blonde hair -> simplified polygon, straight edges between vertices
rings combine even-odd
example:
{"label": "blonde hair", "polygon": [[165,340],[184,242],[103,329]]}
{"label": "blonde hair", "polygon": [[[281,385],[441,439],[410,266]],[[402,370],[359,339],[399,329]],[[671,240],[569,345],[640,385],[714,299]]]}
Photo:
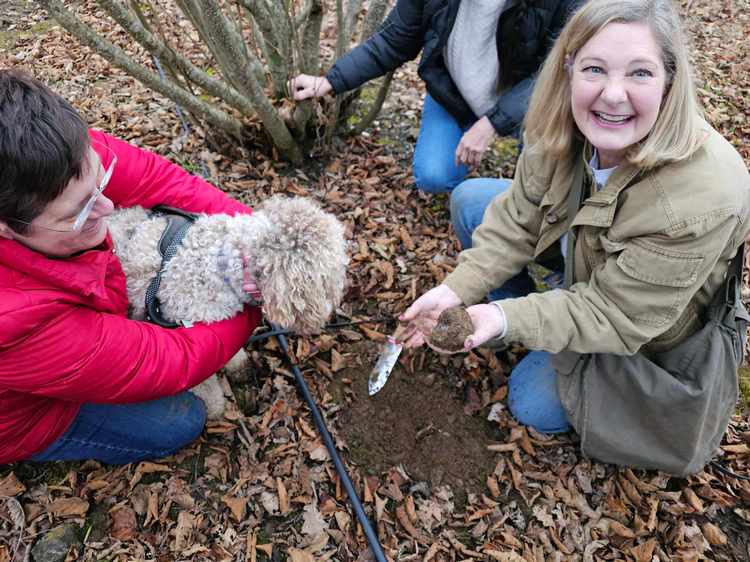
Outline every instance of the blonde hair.
{"label": "blonde hair", "polygon": [[667,77],[667,87],[656,122],[647,137],[632,147],[626,157],[630,163],[644,169],[652,168],[667,162],[683,160],[690,157],[701,144],[700,120],[701,112],[693,85],[686,44],[679,17],[671,0],[591,0],[574,13],[564,28],[540,71],[524,124],[526,142],[557,158],[573,157],[581,137],[572,115],[569,65],[576,54],[591,38],[609,23],[647,23],[662,51],[662,58]]}

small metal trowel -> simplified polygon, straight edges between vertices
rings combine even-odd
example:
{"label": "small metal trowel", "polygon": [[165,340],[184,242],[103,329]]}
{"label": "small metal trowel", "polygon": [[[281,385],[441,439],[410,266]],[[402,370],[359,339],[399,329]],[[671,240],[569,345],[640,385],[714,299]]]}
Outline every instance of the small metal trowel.
{"label": "small metal trowel", "polygon": [[395,337],[389,337],[387,342],[381,351],[376,364],[369,377],[368,386],[368,391],[370,396],[374,395],[382,389],[386,383],[402,351],[403,347],[400,343],[396,343]]}

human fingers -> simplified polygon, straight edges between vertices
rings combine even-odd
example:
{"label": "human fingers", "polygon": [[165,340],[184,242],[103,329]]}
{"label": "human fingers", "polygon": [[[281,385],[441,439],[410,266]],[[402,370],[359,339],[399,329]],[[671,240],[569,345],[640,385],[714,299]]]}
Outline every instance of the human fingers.
{"label": "human fingers", "polygon": [[472,165],[473,167],[477,167],[480,165],[483,154],[483,151],[479,150],[476,150],[472,152]]}
{"label": "human fingers", "polygon": [[505,330],[505,315],[501,308],[493,304],[481,304],[468,307],[467,312],[471,318],[474,329],[474,333],[467,337],[464,343],[464,349],[468,350],[483,344],[491,339],[498,337]]}
{"label": "human fingers", "polygon": [[312,97],[314,93],[315,77],[304,74],[300,74],[288,82],[289,91],[293,99],[300,101]]}
{"label": "human fingers", "polygon": [[402,322],[410,322],[425,312],[429,308],[430,294],[431,291],[429,291],[421,296],[413,303],[407,309],[399,318]]}
{"label": "human fingers", "polygon": [[422,346],[425,342],[425,337],[421,332],[417,330],[407,339],[402,342],[402,345],[407,349],[411,349],[416,348]]}

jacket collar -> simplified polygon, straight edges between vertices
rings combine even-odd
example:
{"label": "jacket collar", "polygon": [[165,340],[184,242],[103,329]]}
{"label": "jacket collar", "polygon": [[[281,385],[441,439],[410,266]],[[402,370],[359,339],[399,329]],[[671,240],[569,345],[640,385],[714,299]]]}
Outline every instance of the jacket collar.
{"label": "jacket collar", "polygon": [[[619,194],[638,176],[641,170],[635,166],[626,162],[618,166],[602,189],[595,192],[585,199],[581,208],[572,222],[571,226],[587,225],[605,228],[611,226],[616,211]],[[593,185],[593,172],[589,165],[593,152],[593,147],[586,141],[581,156],[582,161],[578,163],[584,167],[588,185]]]}
{"label": "jacket collar", "polygon": [[32,278],[42,283],[84,296],[92,295],[98,298],[107,298],[107,291],[105,281],[108,266],[113,255],[113,243],[108,232],[105,241],[95,248],[66,259],[52,259],[15,241],[4,239],[0,240],[0,265]]}

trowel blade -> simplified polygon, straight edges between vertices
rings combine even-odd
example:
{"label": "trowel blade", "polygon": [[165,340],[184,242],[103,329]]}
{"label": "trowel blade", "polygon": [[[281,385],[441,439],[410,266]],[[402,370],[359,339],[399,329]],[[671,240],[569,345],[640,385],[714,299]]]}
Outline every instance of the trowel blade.
{"label": "trowel blade", "polygon": [[379,355],[377,362],[369,377],[368,386],[368,392],[371,397],[382,389],[386,383],[401,353],[403,346],[390,339],[389,339]]}

